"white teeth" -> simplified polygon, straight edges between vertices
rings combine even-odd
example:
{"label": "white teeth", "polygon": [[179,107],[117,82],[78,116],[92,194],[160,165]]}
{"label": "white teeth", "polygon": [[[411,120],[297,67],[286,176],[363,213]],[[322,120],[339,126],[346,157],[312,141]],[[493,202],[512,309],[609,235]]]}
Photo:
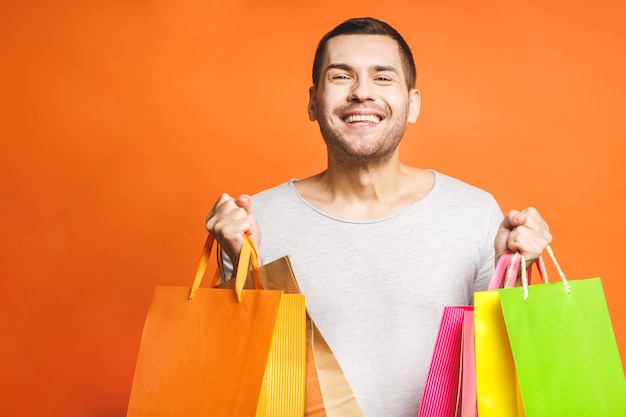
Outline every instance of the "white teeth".
{"label": "white teeth", "polygon": [[363,122],[376,123],[380,122],[380,117],[373,115],[350,115],[343,120],[348,123]]}

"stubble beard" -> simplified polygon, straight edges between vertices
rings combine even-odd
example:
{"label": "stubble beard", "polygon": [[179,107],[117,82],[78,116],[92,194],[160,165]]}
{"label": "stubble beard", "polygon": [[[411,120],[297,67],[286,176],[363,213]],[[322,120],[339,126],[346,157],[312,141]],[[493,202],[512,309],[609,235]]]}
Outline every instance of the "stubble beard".
{"label": "stubble beard", "polygon": [[351,170],[364,168],[369,169],[378,167],[384,165],[389,162],[400,143],[406,129],[405,125],[392,126],[389,131],[380,133],[382,137],[376,139],[363,137],[369,134],[367,131],[362,134],[363,138],[358,140],[369,141],[375,140],[376,142],[362,149],[355,147],[349,140],[345,139],[334,129],[327,122],[320,122],[319,125],[322,136],[327,146],[328,152],[330,156],[343,166]]}

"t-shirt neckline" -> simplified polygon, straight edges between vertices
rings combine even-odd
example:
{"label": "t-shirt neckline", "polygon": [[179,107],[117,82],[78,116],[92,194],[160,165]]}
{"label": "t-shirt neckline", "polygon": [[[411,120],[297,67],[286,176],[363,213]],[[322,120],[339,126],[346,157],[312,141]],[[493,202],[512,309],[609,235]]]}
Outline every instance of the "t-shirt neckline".
{"label": "t-shirt neckline", "polygon": [[295,187],[295,183],[299,179],[293,178],[288,181],[288,185],[297,198],[306,206],[319,214],[332,220],[344,223],[361,224],[370,224],[379,223],[391,220],[401,216],[406,213],[413,210],[417,207],[422,205],[427,202],[439,187],[440,174],[436,171],[431,169],[427,169],[434,174],[434,181],[432,187],[424,197],[405,208],[388,216],[376,219],[362,220],[355,220],[337,217],[320,209],[311,203],[302,196]]}

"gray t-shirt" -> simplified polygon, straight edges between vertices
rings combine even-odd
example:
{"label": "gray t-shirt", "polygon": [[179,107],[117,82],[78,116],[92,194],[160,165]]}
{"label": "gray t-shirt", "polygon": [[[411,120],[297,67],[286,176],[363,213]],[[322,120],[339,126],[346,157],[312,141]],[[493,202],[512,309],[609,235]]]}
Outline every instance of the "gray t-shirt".
{"label": "gray t-shirt", "polygon": [[416,417],[443,309],[447,305],[467,305],[472,303],[473,292],[486,289],[494,267],[494,238],[503,215],[494,198],[486,192],[440,173],[435,173],[435,185],[426,197],[409,207],[389,217],[371,221],[353,221],[336,218],[318,209],[303,199],[296,191],[293,180],[252,196],[253,206],[262,231],[262,241],[259,248],[262,264],[289,254],[297,281],[306,298],[308,311],[334,352],[366,417]]}

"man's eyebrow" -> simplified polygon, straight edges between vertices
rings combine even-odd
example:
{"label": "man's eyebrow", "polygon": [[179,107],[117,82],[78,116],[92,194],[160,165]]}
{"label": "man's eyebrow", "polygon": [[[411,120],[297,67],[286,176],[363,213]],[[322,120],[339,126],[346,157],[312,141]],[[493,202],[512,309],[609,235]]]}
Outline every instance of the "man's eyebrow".
{"label": "man's eyebrow", "polygon": [[[377,72],[391,72],[399,74],[399,71],[393,66],[379,65],[375,65],[370,68]],[[327,70],[338,69],[348,71],[352,71],[353,67],[347,64],[341,63],[332,63],[328,65]]]}
{"label": "man's eyebrow", "polygon": [[332,63],[328,65],[327,70],[338,69],[344,70],[346,71],[350,71],[353,69],[350,65],[341,63]]}
{"label": "man's eyebrow", "polygon": [[375,71],[378,72],[392,72],[400,74],[399,73],[399,72],[395,67],[391,66],[377,65],[378,66],[374,66]]}

